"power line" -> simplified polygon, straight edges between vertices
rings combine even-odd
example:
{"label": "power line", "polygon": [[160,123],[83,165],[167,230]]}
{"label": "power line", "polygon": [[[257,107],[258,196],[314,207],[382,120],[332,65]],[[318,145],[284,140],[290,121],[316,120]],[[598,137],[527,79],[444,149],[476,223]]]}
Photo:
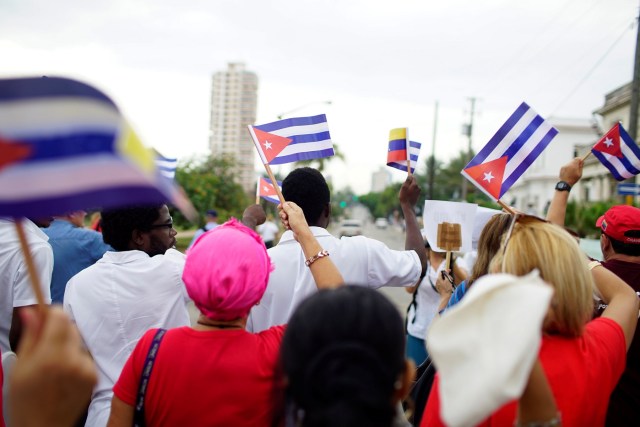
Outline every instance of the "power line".
{"label": "power line", "polygon": [[626,32],[634,27],[635,20],[627,27],[623,31],[614,42],[596,62],[594,65],[584,76],[560,103],[555,107],[550,115],[552,116],[568,101],[604,60],[608,55],[616,46],[622,39],[626,34]]}

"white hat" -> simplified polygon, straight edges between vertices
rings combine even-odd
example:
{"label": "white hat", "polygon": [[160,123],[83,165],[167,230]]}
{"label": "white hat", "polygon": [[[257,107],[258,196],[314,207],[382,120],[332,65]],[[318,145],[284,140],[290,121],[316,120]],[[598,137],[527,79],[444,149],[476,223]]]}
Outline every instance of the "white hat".
{"label": "white hat", "polygon": [[437,368],[440,378],[441,417],[448,426],[472,426],[482,421],[507,402],[517,398],[522,394],[540,347],[542,326],[554,290],[540,278],[538,271],[534,271],[525,276],[519,277],[507,274],[485,275],[474,283],[461,302],[433,321],[426,340],[429,353]]}

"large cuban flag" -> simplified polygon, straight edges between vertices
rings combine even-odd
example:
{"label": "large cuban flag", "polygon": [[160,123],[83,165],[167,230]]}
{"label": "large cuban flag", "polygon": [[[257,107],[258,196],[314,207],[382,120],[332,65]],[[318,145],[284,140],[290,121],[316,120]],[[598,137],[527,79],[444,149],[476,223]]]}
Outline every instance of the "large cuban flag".
{"label": "large cuban flag", "polygon": [[497,202],[506,192],[520,177],[548,145],[558,132],[558,131],[527,105],[523,102],[482,149],[467,165],[461,173],[482,191]]}
{"label": "large cuban flag", "polygon": [[601,163],[609,169],[616,180],[621,181],[632,177],[640,173],[640,149],[620,123],[616,123],[592,148],[592,153],[599,159]]}
{"label": "large cuban flag", "polygon": [[189,217],[193,217],[195,212],[188,200],[174,183],[159,174],[152,151],[141,143],[113,101],[98,89],[81,82],[64,78],[32,78],[0,79],[0,216],[13,217],[39,217],[60,214],[79,209],[104,208],[135,204],[171,202],[178,207]]}
{"label": "large cuban flag", "polygon": [[261,125],[247,126],[263,163],[273,165],[281,164],[327,157],[334,155],[334,151],[328,127],[326,116],[324,114],[310,117],[289,118]]}

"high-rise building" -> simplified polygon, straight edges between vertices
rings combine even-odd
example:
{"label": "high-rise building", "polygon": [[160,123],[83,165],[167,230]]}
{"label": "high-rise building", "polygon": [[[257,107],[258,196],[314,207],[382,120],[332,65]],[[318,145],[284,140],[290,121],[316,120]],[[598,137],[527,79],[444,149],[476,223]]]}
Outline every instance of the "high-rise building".
{"label": "high-rise building", "polygon": [[247,193],[254,193],[256,186],[256,177],[254,164],[256,156],[256,151],[247,129],[247,125],[254,124],[256,119],[258,78],[256,74],[246,70],[244,63],[229,63],[225,71],[216,72],[213,76],[211,94],[210,141],[210,148],[213,155],[232,155],[236,164],[236,174],[239,183]]}
{"label": "high-rise building", "polygon": [[375,192],[375,193],[384,191],[391,182],[391,175],[389,172],[387,167],[381,166],[377,172],[372,173],[371,192]]}

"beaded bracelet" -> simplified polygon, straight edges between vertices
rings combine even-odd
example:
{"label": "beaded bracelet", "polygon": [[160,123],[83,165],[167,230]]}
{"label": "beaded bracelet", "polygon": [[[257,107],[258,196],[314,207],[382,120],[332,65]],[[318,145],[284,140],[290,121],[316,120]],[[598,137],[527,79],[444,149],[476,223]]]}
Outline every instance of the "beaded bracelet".
{"label": "beaded bracelet", "polygon": [[324,257],[329,256],[329,252],[326,250],[322,250],[315,255],[309,258],[305,261],[305,264],[308,268],[312,264],[319,259]]}
{"label": "beaded bracelet", "polygon": [[559,411],[555,417],[547,421],[535,421],[523,424],[517,421],[513,423],[515,427],[557,427],[561,425],[561,415]]}

